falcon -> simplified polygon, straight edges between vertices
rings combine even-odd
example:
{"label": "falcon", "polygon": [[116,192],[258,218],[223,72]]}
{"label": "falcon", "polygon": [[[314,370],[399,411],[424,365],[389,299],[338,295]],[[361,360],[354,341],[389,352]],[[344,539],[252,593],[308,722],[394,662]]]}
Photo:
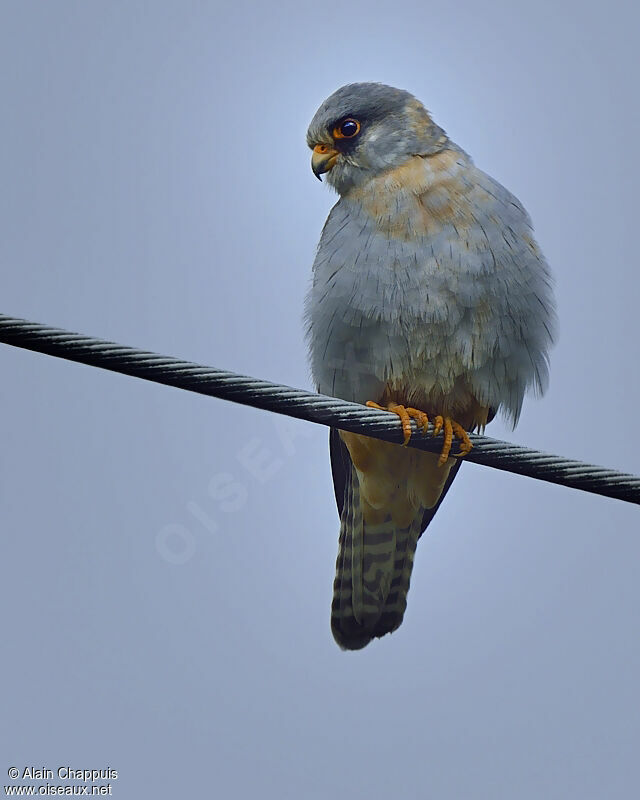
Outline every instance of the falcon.
{"label": "falcon", "polygon": [[330,456],[340,523],[339,545],[331,615],[332,634],[340,647],[353,651],[398,628],[404,618],[416,544],[433,518],[471,445],[467,432],[483,428],[500,411],[515,427],[527,390],[543,393],[548,381],[548,352],[553,340],[555,316],[550,270],[533,236],[530,218],[518,200],[495,180],[483,173],[409,92],[376,83],[354,83],[338,89],[319,108],[306,132],[314,175],[325,178],[340,196],[324,225],[313,268],[313,280],[305,308],[312,375],[318,392],[392,412],[401,419],[405,445],[412,433],[411,420],[424,431],[433,420],[435,435],[444,434],[441,452],[435,455],[332,428],[330,435]]}

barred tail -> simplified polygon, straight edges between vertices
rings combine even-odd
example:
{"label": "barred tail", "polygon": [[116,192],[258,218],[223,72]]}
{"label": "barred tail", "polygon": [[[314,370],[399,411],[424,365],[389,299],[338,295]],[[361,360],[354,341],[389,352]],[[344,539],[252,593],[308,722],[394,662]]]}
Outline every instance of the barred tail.
{"label": "barred tail", "polygon": [[415,549],[422,529],[422,512],[407,528],[398,528],[389,515],[375,525],[365,524],[356,469],[350,464],[345,479],[338,553],[331,618],[332,633],[337,643],[344,649],[361,649],[373,639],[395,630],[401,623],[405,612]]}
{"label": "barred tail", "polygon": [[[379,510],[374,513],[362,495],[358,474],[347,448],[338,430],[332,429],[330,433],[331,464],[337,505],[340,516],[340,535],[331,616],[332,632],[337,643],[344,649],[361,649],[373,639],[397,629],[402,622],[406,607],[414,556],[418,539],[430,523],[448,491],[460,467],[461,460],[450,468],[437,500],[431,507],[420,509],[405,528],[393,522],[392,515]],[[429,461],[424,461],[423,468],[429,469]]]}

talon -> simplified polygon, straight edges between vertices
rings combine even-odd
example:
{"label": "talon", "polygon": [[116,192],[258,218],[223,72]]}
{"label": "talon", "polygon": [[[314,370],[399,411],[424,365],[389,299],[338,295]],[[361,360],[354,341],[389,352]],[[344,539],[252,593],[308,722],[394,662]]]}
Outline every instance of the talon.
{"label": "talon", "polygon": [[459,450],[459,456],[463,457],[467,455],[473,447],[473,445],[465,429],[458,423],[452,420],[452,424],[453,432],[460,441]]}
{"label": "talon", "polygon": [[407,445],[410,439],[412,433],[411,424],[411,419],[415,419],[417,427],[426,433],[428,426],[428,417],[426,413],[417,409],[390,402],[386,408],[373,401],[367,401],[365,406],[376,409],[388,411],[397,415],[400,419],[402,425],[403,435],[403,446]]}
{"label": "talon", "polygon": [[455,457],[464,457],[469,453],[473,446],[466,431],[460,424],[448,417],[437,416],[435,421],[435,425],[433,435],[437,435],[443,428],[444,432],[444,440],[443,445],[438,462],[438,466],[443,466],[450,455],[454,436],[460,440],[459,452]]}
{"label": "talon", "polygon": [[434,426],[433,437],[437,436],[441,431],[443,427],[444,423],[444,418],[440,415],[436,415],[434,422]]}
{"label": "talon", "polygon": [[[470,452],[473,446],[467,432],[459,423],[447,416],[437,415],[434,419],[433,437],[443,432],[443,446],[438,461],[440,467],[444,466],[450,456],[454,437],[460,441],[459,452],[454,457],[464,457]],[[396,414],[401,421],[403,434],[403,446],[407,445],[411,437],[412,432],[411,425],[411,419],[415,420],[417,427],[425,433],[427,432],[429,421],[427,414],[421,410],[390,402],[386,408],[373,401],[367,401],[365,406]]]}
{"label": "talon", "polygon": [[403,436],[403,446],[407,445],[411,436],[411,418],[406,408],[402,405],[393,403],[389,403],[388,408],[389,411],[398,415],[402,424]]}
{"label": "talon", "polygon": [[422,430],[423,433],[427,433],[429,421],[427,414],[420,410],[416,409],[412,407],[407,407],[406,411],[410,417],[414,419],[418,428]]}
{"label": "talon", "polygon": [[444,417],[444,437],[443,447],[437,465],[442,466],[445,464],[451,450],[453,438],[453,429],[451,419],[448,417]]}

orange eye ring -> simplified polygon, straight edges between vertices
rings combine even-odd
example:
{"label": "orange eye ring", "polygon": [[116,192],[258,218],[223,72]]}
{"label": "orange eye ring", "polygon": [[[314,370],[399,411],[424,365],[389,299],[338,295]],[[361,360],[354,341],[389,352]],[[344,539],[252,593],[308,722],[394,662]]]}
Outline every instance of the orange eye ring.
{"label": "orange eye ring", "polygon": [[343,120],[335,126],[332,134],[335,140],[348,139],[352,139],[359,134],[361,127],[360,122],[357,120],[352,118],[348,118]]}

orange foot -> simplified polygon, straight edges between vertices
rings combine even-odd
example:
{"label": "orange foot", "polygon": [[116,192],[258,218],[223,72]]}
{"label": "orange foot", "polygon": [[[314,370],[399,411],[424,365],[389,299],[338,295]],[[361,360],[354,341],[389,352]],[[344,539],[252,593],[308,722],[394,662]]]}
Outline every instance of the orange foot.
{"label": "orange foot", "polygon": [[[440,432],[444,430],[444,441],[437,465],[444,466],[450,454],[454,435],[460,440],[459,456],[464,456],[468,454],[473,446],[465,429],[457,422],[449,417],[435,416],[433,436],[437,436]],[[380,410],[385,410],[396,414],[400,419],[404,436],[403,445],[407,445],[411,436],[411,418],[415,419],[417,426],[426,434],[428,426],[428,418],[426,413],[417,409],[390,402],[385,408],[372,401],[367,401],[366,406]]]}

